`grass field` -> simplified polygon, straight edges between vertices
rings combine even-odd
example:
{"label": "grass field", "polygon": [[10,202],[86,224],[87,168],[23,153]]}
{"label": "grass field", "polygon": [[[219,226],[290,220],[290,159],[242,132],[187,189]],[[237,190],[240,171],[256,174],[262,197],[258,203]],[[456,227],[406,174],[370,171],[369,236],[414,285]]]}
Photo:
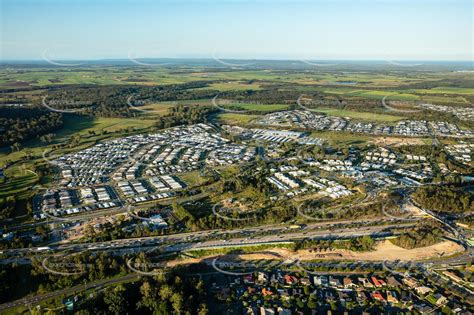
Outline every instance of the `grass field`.
{"label": "grass field", "polygon": [[461,96],[450,95],[448,96],[443,96],[427,94],[420,97],[422,102],[438,104],[446,104],[463,105],[470,104],[470,103],[465,97]]}
{"label": "grass field", "polygon": [[36,183],[38,179],[39,179],[37,175],[32,172],[25,169],[20,168],[16,168],[15,174],[18,176],[12,178],[8,181],[0,184],[0,198],[3,198],[14,195],[18,200],[28,196],[31,192],[31,186]]}
{"label": "grass field", "polygon": [[474,89],[472,88],[465,88],[445,87],[434,87],[436,88],[428,89],[420,89],[410,90],[412,91],[419,94],[457,94],[474,95]]}
{"label": "grass field", "polygon": [[288,109],[289,106],[284,104],[245,104],[235,103],[231,103],[229,104],[223,105],[224,109],[225,107],[234,106],[240,108],[244,110],[253,111],[258,111],[265,112],[283,110]]}
{"label": "grass field", "polygon": [[382,99],[386,96],[392,100],[403,100],[407,101],[420,99],[420,96],[414,94],[394,92],[390,91],[369,90],[353,89],[342,88],[338,89],[331,89],[317,88],[322,92],[330,94],[342,95],[348,97],[361,97],[377,99]]}
{"label": "grass field", "polygon": [[[132,128],[142,129],[147,128],[153,125],[154,120],[150,119],[126,118],[93,118],[81,116],[79,117],[65,117],[65,128],[62,129],[67,133],[74,132],[87,133],[90,131],[94,131],[98,132],[102,130],[105,130],[109,132],[114,132],[123,129],[131,127]],[[74,122],[74,124],[69,124],[70,122]]]}
{"label": "grass field", "polygon": [[[342,72],[329,69],[309,69],[303,72],[290,72],[286,70],[247,70],[211,71],[204,67],[196,66],[182,68],[178,71],[164,67],[151,67],[142,72],[129,67],[94,67],[86,64],[72,70],[59,68],[37,68],[17,70],[13,69],[0,70],[0,87],[10,87],[45,86],[69,84],[87,84],[110,85],[122,84],[139,85],[150,85],[177,84],[195,81],[210,81],[210,89],[216,89],[220,91],[239,90],[259,90],[264,88],[263,84],[279,84],[286,83],[299,84],[318,88],[326,86],[328,90],[340,90],[336,86],[348,90],[355,90],[359,87],[384,87],[388,89],[405,85],[421,82],[435,82],[441,79],[451,79],[460,80],[469,79],[470,74],[463,73],[443,72],[405,73],[407,72],[389,73],[384,71],[376,72]],[[474,94],[474,89],[470,88],[442,87],[435,87],[431,89],[423,89],[407,90],[403,93],[423,95],[430,94],[450,94],[470,95]],[[366,97],[379,97],[369,90]],[[247,81],[258,80],[258,83],[253,82],[247,85]],[[217,80],[222,80],[227,82],[212,83]],[[351,82],[350,86],[340,82]],[[397,97],[415,97],[402,95]]]}
{"label": "grass field", "polygon": [[159,103],[149,104],[142,106],[137,106],[136,108],[132,108],[132,111],[137,111],[135,112],[140,113],[146,117],[148,115],[154,115],[163,116],[169,113],[169,109],[176,106],[177,104],[178,103],[166,102],[161,102]]}
{"label": "grass field", "polygon": [[401,120],[406,118],[406,117],[383,114],[374,113],[366,112],[350,111],[341,109],[320,107],[314,109],[332,116],[344,117],[355,118],[353,119],[372,121],[389,122],[393,122]]}
{"label": "grass field", "polygon": [[191,172],[187,172],[181,173],[179,174],[179,178],[183,180],[186,184],[189,187],[193,187],[201,185],[204,183],[205,183],[205,179],[199,175],[199,171],[193,171]]}
{"label": "grass field", "polygon": [[201,78],[190,76],[185,74],[181,75],[169,74],[167,69],[157,67],[152,71],[142,72],[137,75],[136,71],[130,69],[118,68],[99,69],[93,68],[78,68],[74,71],[61,69],[41,68],[24,71],[5,70],[0,72],[0,87],[9,87],[44,86],[70,84],[87,84],[110,85],[120,84],[143,85],[174,84],[182,83],[199,80]]}
{"label": "grass field", "polygon": [[223,123],[228,124],[243,124],[247,123],[260,116],[256,115],[250,115],[234,113],[222,113],[218,115],[218,119]]}
{"label": "grass field", "polygon": [[210,84],[210,89],[215,89],[221,91],[242,90],[261,90],[261,88],[260,84],[256,84],[256,83],[249,84],[242,82],[234,81],[236,82],[216,83]]}
{"label": "grass field", "polygon": [[369,141],[373,139],[373,137],[369,135],[361,134],[355,134],[344,132],[319,131],[316,131],[311,133],[311,136],[328,140],[330,143],[339,144],[352,145],[356,146],[361,145],[365,145]]}

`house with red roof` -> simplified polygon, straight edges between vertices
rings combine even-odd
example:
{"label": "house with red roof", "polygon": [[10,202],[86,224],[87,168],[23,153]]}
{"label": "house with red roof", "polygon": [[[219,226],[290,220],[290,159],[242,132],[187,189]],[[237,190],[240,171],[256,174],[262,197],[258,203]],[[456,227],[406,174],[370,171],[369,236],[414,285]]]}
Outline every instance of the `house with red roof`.
{"label": "house with red roof", "polygon": [[373,276],[370,278],[375,287],[379,287],[378,288],[382,287],[382,285],[378,279],[375,277]]}
{"label": "house with red roof", "polygon": [[385,299],[381,293],[377,291],[376,291],[371,294],[373,299],[380,300],[378,301],[385,302]]}
{"label": "house with red roof", "polygon": [[292,285],[298,282],[298,278],[294,277],[296,276],[289,275],[285,275],[284,278],[286,284],[291,285]]}

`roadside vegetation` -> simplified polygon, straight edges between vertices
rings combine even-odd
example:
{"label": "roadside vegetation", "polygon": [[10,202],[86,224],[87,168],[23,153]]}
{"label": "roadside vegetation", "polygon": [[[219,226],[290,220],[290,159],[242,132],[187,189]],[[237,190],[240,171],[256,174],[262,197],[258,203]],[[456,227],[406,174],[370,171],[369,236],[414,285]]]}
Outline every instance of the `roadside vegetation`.
{"label": "roadside vegetation", "polygon": [[437,243],[441,241],[444,233],[440,226],[437,222],[429,221],[429,222],[420,224],[415,228],[407,231],[401,235],[395,238],[391,239],[391,242],[396,245],[406,249],[411,249],[429,246]]}

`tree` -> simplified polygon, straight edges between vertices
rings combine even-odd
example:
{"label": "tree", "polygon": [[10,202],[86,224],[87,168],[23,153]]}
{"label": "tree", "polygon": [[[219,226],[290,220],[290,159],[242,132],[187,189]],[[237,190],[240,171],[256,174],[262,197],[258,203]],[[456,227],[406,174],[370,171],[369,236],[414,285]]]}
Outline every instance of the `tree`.
{"label": "tree", "polygon": [[310,298],[307,304],[307,306],[311,309],[317,309],[318,307],[317,301],[315,299],[311,298]]}
{"label": "tree", "polygon": [[120,284],[115,287],[115,288],[107,290],[104,296],[104,302],[108,305],[108,309],[111,313],[119,315],[124,314],[126,314],[127,304],[128,304],[125,298],[124,297],[125,288],[124,286]]}
{"label": "tree", "polygon": [[205,315],[209,314],[209,311],[207,305],[204,303],[203,303],[199,305],[198,311],[198,315]]}
{"label": "tree", "polygon": [[175,292],[177,293],[173,293],[170,299],[171,302],[174,310],[177,313],[175,314],[180,314],[182,313],[184,300],[182,295],[183,294]]}

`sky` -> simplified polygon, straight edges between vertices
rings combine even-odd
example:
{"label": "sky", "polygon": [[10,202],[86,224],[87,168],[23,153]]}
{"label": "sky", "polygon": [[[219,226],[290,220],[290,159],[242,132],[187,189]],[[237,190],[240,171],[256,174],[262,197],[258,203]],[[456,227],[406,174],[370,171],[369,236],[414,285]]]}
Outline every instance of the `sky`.
{"label": "sky", "polygon": [[113,0],[0,0],[0,59],[5,60],[40,60],[46,58],[53,60],[124,59],[129,58],[230,58],[243,59],[372,60],[472,60],[474,48],[473,33],[473,5],[471,0],[314,0],[310,1],[282,0]]}

